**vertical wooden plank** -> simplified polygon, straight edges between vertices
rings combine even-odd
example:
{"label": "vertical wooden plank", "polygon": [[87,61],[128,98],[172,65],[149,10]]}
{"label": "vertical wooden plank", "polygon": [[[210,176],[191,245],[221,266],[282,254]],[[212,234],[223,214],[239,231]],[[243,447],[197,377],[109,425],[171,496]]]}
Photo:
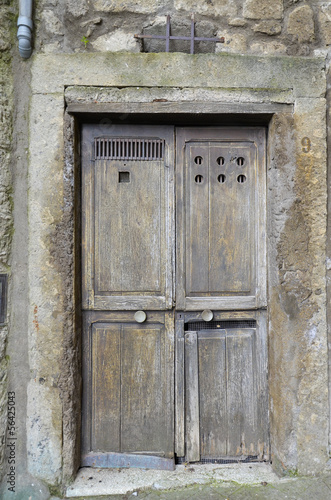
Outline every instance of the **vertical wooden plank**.
{"label": "vertical wooden plank", "polygon": [[266,136],[267,132],[265,128],[255,128],[255,143],[257,146],[256,156],[257,168],[257,187],[258,185],[256,196],[256,219],[259,223],[256,225],[257,235],[257,264],[256,268],[257,282],[257,307],[267,307],[267,253],[266,230],[266,207],[267,203],[266,182]]}
{"label": "vertical wooden plank", "polygon": [[197,332],[189,332],[185,334],[185,371],[186,393],[186,457],[189,462],[200,461],[200,443],[199,420],[199,384],[198,359]]}
{"label": "vertical wooden plank", "polygon": [[257,408],[256,390],[254,376],[255,367],[254,362],[255,357],[254,352],[255,347],[254,342],[255,330],[243,329],[227,330],[226,343],[227,369],[227,397],[228,429],[228,439],[227,454],[230,456],[253,455],[257,455],[257,442],[258,440],[256,406]]}
{"label": "vertical wooden plank", "polygon": [[[254,201],[255,181],[255,162],[251,160],[249,143],[228,143],[212,143],[210,150],[210,210],[209,214],[210,222],[209,246],[210,256],[210,292],[255,293],[255,282],[253,268],[254,263],[255,235],[255,205]],[[241,174],[241,179],[245,182],[237,182]],[[239,167],[238,162],[244,164]]]}
{"label": "vertical wooden plank", "polygon": [[208,458],[215,458],[227,456],[227,397],[226,374],[226,358],[225,351],[226,347],[225,334],[225,330],[214,332],[198,332],[199,371],[199,394],[200,416],[200,448],[201,457]]}
{"label": "vertical wooden plank", "polygon": [[163,371],[164,375],[162,380],[164,397],[163,402],[164,439],[163,449],[166,458],[174,458],[175,446],[175,411],[174,407],[175,401],[175,344],[174,317],[174,311],[167,311],[165,314],[164,350],[162,357]]}
{"label": "vertical wooden plank", "polygon": [[165,422],[164,417],[166,396],[165,391],[167,386],[162,359],[164,352],[164,327],[152,327],[128,325],[124,325],[122,343],[122,389],[121,402],[122,416],[121,439],[123,452],[162,452],[167,445],[167,438],[169,434],[166,425],[172,425],[172,422]]}
{"label": "vertical wooden plank", "polygon": [[179,458],[185,455],[185,395],[184,360],[184,313],[178,313],[176,317],[175,336],[176,334],[175,375],[175,452]]}
{"label": "vertical wooden plank", "polygon": [[120,326],[115,324],[97,323],[92,325],[92,337],[91,341],[92,355],[92,447],[93,451],[120,451],[121,446],[120,439],[121,408],[120,401],[121,386],[120,388],[121,356]]}
{"label": "vertical wooden plank", "polygon": [[184,194],[185,178],[185,157],[186,153],[185,136],[185,129],[177,129],[176,144],[176,203],[175,207],[176,213],[176,269],[175,290],[176,306],[178,310],[185,310],[185,305],[186,287],[185,282],[186,278],[185,273],[185,260],[186,222],[185,215],[186,211]]}
{"label": "vertical wooden plank", "polygon": [[194,145],[189,144],[186,149],[186,213],[186,275],[187,293],[194,292],[209,292],[209,287],[208,279],[209,271],[209,257],[208,252],[209,230],[209,150],[208,145],[196,143]]}
{"label": "vertical wooden plank", "polygon": [[163,187],[161,188],[162,204],[164,208],[164,216],[162,219],[166,227],[162,231],[162,249],[163,263],[165,274],[165,297],[167,309],[172,309],[174,304],[173,302],[175,295],[175,278],[176,246],[175,223],[175,180],[174,176],[175,166],[175,153],[174,149],[175,139],[175,131],[173,127],[167,127],[167,138],[164,146],[165,150],[163,169],[164,171],[164,178]]}
{"label": "vertical wooden plank", "polygon": [[91,393],[91,328],[90,313],[86,311],[83,315],[82,344],[82,428],[81,451],[83,454],[88,452],[92,449],[91,444],[91,402],[92,398]]}
{"label": "vertical wooden plank", "polygon": [[269,409],[268,386],[268,347],[267,324],[267,310],[257,311],[257,330],[255,346],[255,357],[254,361],[255,367],[255,374],[257,409],[257,422],[258,438],[257,451],[260,460],[269,460],[270,449],[269,438]]}
{"label": "vertical wooden plank", "polygon": [[92,157],[92,136],[90,128],[84,124],[82,131],[82,202],[81,206],[82,212],[82,305],[84,309],[89,309],[93,308],[94,302],[94,284],[93,280],[94,266],[94,171],[94,163],[91,161]]}

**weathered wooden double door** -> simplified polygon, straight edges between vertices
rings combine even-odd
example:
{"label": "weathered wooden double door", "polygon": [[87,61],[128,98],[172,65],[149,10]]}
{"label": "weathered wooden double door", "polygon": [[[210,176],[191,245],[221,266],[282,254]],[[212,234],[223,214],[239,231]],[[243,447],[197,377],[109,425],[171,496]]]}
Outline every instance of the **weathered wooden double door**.
{"label": "weathered wooden double door", "polygon": [[265,130],[261,128],[176,128],[168,126],[84,125],[82,132],[82,199],[83,345],[83,401],[82,464],[99,467],[130,466],[173,468],[174,459],[190,461],[213,461],[221,459],[269,459],[267,382],[265,203]]}

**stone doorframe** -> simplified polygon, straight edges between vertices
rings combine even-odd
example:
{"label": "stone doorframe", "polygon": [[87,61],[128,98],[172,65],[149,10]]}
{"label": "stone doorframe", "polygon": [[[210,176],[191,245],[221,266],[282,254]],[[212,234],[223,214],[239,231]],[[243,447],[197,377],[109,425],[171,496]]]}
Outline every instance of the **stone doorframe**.
{"label": "stone doorframe", "polygon": [[79,189],[79,120],[95,119],[101,123],[116,119],[122,122],[132,115],[169,117],[183,115],[197,118],[203,115],[213,125],[243,117],[247,125],[260,121],[268,126],[267,190],[268,218],[269,371],[270,417],[273,465],[279,470],[313,474],[324,468],[328,458],[328,425],[329,420],[325,266],[326,252],[326,115],[324,59],[258,56],[165,54],[89,53],[66,55],[37,55],[32,62],[29,145],[29,355],[31,379],[28,383],[27,436],[28,466],[30,473],[51,485],[66,485],[75,475],[79,466],[80,402],[80,338]]}

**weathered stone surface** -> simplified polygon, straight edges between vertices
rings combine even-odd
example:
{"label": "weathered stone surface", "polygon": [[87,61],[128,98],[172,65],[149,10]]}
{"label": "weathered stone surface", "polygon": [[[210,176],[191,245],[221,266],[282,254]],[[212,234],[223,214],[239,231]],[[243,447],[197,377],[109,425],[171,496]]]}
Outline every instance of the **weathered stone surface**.
{"label": "weathered stone surface", "polygon": [[49,10],[44,10],[42,13],[42,18],[44,22],[46,31],[49,33],[56,35],[64,35],[64,28],[63,24],[59,18],[55,15],[53,11]]}
{"label": "weathered stone surface", "polygon": [[221,30],[217,32],[217,37],[224,37],[225,41],[221,44],[216,44],[216,53],[221,52],[244,53],[247,48],[247,40],[245,35],[241,34],[235,34],[235,35],[231,33],[226,30]]}
{"label": "weathered stone surface", "polygon": [[264,33],[270,35],[276,35],[280,33],[282,29],[282,25],[280,23],[273,21],[267,20],[265,20],[253,26],[253,28],[252,28],[254,32]]}
{"label": "weathered stone surface", "polygon": [[[326,462],[327,420],[327,341],[326,334],[324,258],[326,236],[325,232],[326,200],[326,152],[325,129],[322,124],[325,107],[325,99],[297,99],[293,121],[292,117],[275,117],[270,130],[273,138],[270,145],[269,196],[269,258],[278,263],[269,271],[271,324],[270,329],[270,372],[271,424],[272,447],[282,472],[299,470],[302,474],[310,474],[323,468]],[[312,455],[304,453],[309,449]]]}
{"label": "weathered stone surface", "polygon": [[43,46],[42,51],[46,54],[54,53],[58,53],[61,52],[61,45],[59,41],[57,41],[52,43],[46,44]]}
{"label": "weathered stone surface", "polygon": [[[31,474],[53,485],[60,483],[62,467],[63,408],[60,396],[59,381],[62,367],[61,363],[63,351],[64,303],[66,295],[65,284],[60,268],[55,264],[52,239],[58,228],[63,216],[63,166],[63,106],[61,96],[34,96],[31,103],[30,128],[31,137],[38,137],[38,141],[31,141],[30,150],[31,154],[29,186],[29,220],[31,238],[29,244],[29,311],[30,315],[28,332],[30,369],[34,376],[28,387],[27,418],[27,431],[28,469]],[[59,252],[62,243],[60,238],[56,243]],[[50,119],[46,110],[52,110]]]}
{"label": "weathered stone surface", "polygon": [[176,10],[180,10],[213,16],[236,16],[238,12],[238,9],[234,1],[229,0],[219,0],[216,2],[212,2],[209,0],[201,0],[197,2],[196,0],[175,0],[174,6]]}
{"label": "weathered stone surface", "polygon": [[61,479],[62,455],[62,424],[61,420],[62,410],[62,405],[59,397],[58,390],[40,384],[39,380],[30,382],[28,386],[27,431],[28,465],[30,474],[49,483],[48,484],[55,485],[59,484]]}
{"label": "weathered stone surface", "polygon": [[285,54],[286,54],[286,46],[283,44],[277,41],[273,41],[269,42],[256,42],[251,45],[250,48],[253,53],[259,53],[268,55]]}
{"label": "weathered stone surface", "polygon": [[[232,87],[243,87],[243,75],[245,75],[245,88],[267,88],[275,90],[294,88],[295,95],[318,97],[325,94],[326,88],[324,66],[324,58],[303,58],[273,57],[263,58],[254,55],[224,54],[223,53],[194,55],[174,53],[170,54],[161,53],[157,54],[85,53],[67,55],[39,55],[34,58],[31,84],[33,93],[62,92],[65,85],[81,85],[83,80],[88,85],[110,86],[185,87]],[[314,75],[314,78],[307,78],[307,74]]]}
{"label": "weathered stone surface", "polygon": [[230,26],[239,27],[245,27],[247,24],[247,20],[242,18],[233,18],[228,21],[228,23]]}
{"label": "weathered stone surface", "polygon": [[97,17],[86,21],[81,22],[80,25],[81,27],[86,28],[85,36],[87,37],[87,38],[91,36],[94,31],[95,31],[96,27],[102,23],[102,19],[101,17]]}
{"label": "weathered stone surface", "polygon": [[158,8],[162,6],[162,0],[92,0],[90,2],[97,11],[106,12],[124,12],[122,11],[141,13],[150,13],[155,12]]}
{"label": "weathered stone surface", "polygon": [[307,5],[302,5],[304,6],[297,7],[294,11],[290,13],[287,26],[287,32],[292,35],[295,36],[300,43],[305,42],[311,42],[314,38],[315,29],[314,28],[314,14],[311,8]]}
{"label": "weathered stone surface", "polygon": [[252,19],[282,19],[283,15],[283,0],[245,0],[243,10],[243,14],[245,18]]}
{"label": "weathered stone surface", "polygon": [[324,3],[326,4],[322,4],[319,8],[319,12],[318,17],[320,25],[321,33],[323,36],[325,45],[331,45],[331,3]]}
{"label": "weathered stone surface", "polygon": [[99,37],[93,42],[91,44],[94,49],[103,52],[125,52],[140,52],[140,48],[139,43],[134,37],[134,33],[127,33],[120,29],[115,31],[115,32],[103,35]]}
{"label": "weathered stone surface", "polygon": [[86,14],[89,8],[87,0],[79,0],[79,2],[76,0],[66,0],[67,11],[75,17],[80,17]]}
{"label": "weathered stone surface", "polygon": [[[10,52],[12,35],[13,13],[11,1],[2,1],[0,5],[0,17],[1,21],[0,32],[0,272],[9,275],[8,283],[9,293],[11,284],[10,274],[11,274],[10,264],[13,228],[12,176],[11,175],[13,118],[13,83],[12,64]],[[7,316],[5,320],[5,324],[0,326],[0,481],[5,470],[6,431],[7,423],[7,393],[8,371],[8,360],[6,356],[6,352],[9,329],[7,321],[10,317],[11,300],[7,300]]]}

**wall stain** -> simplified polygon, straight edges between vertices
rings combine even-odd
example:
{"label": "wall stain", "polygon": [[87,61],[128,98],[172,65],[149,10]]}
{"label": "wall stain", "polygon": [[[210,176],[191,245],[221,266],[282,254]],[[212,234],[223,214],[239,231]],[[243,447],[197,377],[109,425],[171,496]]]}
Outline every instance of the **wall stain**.
{"label": "wall stain", "polygon": [[35,329],[37,333],[38,334],[39,334],[39,330],[38,313],[38,307],[39,306],[35,305],[34,310],[34,316],[33,323],[35,327]]}

